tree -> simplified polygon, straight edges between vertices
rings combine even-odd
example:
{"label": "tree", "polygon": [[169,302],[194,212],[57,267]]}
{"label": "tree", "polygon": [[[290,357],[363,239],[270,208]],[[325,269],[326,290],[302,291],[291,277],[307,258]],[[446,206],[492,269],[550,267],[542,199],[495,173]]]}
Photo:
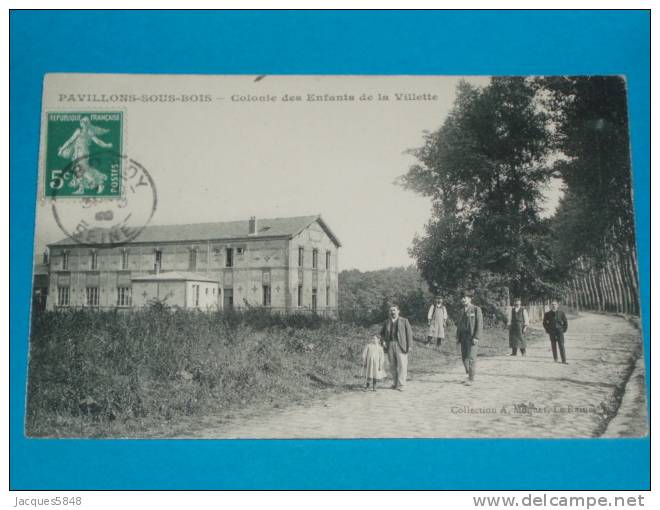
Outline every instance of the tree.
{"label": "tree", "polygon": [[345,320],[369,325],[380,322],[387,316],[387,308],[391,302],[397,302],[404,316],[417,322],[426,320],[426,313],[432,298],[426,283],[414,266],[405,268],[401,267],[390,268],[374,271],[362,272],[358,270],[346,270],[339,273],[340,305],[340,316]]}
{"label": "tree", "polygon": [[637,262],[635,246],[628,122],[625,81],[621,77],[611,76],[591,77],[552,77],[535,80],[539,89],[545,96],[545,104],[555,128],[553,139],[554,149],[565,155],[554,164],[553,170],[565,183],[566,191],[551,225],[558,273],[570,277],[579,279],[589,296],[583,304],[589,307],[637,313],[639,308]]}
{"label": "tree", "polygon": [[[632,191],[625,81],[621,77],[601,76],[597,77],[556,77],[540,79],[539,83],[549,92],[548,104],[556,127],[553,145],[567,157],[555,163],[554,170],[564,181],[573,200],[579,202],[570,208],[573,220],[570,226],[560,221],[565,230],[567,240],[562,251],[568,251],[573,259],[584,254],[602,261],[603,245],[634,245],[634,223],[632,203]],[[565,215],[560,209],[558,219]],[[572,242],[579,237],[580,243]]]}
{"label": "tree", "polygon": [[433,211],[424,236],[415,239],[411,251],[422,274],[434,290],[468,286],[505,285],[517,294],[532,297],[546,295],[553,286],[546,279],[552,264],[548,236],[549,223],[540,218],[542,187],[552,175],[545,161],[551,147],[547,113],[540,107],[536,94],[537,88],[530,79],[516,77],[496,78],[485,88],[477,88],[465,82],[459,83],[455,105],[441,128],[425,135],[424,146],[410,151],[418,160],[399,181],[403,186],[432,199]]}

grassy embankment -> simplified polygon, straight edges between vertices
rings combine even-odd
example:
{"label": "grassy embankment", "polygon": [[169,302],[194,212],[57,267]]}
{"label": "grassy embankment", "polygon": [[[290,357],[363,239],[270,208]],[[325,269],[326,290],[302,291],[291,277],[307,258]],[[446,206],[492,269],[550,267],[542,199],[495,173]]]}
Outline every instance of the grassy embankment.
{"label": "grassy embankment", "polygon": [[[369,336],[378,330],[378,326],[367,327],[313,317],[295,316],[286,318],[272,317],[260,311],[229,315],[153,309],[131,313],[98,312],[44,313],[35,316],[32,327],[26,432],[31,437],[154,437],[176,435],[178,431],[193,428],[208,416],[228,420],[234,417],[299,403],[338,392],[359,389],[363,384],[360,375],[362,349]],[[453,329],[448,332],[450,342],[440,354],[419,343],[409,360],[411,378],[442,370],[447,364],[460,362],[453,348]],[[482,339],[480,356],[502,353],[507,349],[507,330],[498,327],[487,329]],[[414,327],[416,339],[425,340],[425,328]]]}

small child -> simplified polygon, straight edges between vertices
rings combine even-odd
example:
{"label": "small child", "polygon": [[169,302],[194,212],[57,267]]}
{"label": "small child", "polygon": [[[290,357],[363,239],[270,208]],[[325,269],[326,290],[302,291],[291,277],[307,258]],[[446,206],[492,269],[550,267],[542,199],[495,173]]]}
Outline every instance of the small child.
{"label": "small child", "polygon": [[362,354],[363,366],[363,374],[366,379],[366,389],[369,389],[370,380],[372,383],[372,391],[376,391],[376,381],[384,378],[384,364],[385,358],[379,335],[373,335],[366,346]]}

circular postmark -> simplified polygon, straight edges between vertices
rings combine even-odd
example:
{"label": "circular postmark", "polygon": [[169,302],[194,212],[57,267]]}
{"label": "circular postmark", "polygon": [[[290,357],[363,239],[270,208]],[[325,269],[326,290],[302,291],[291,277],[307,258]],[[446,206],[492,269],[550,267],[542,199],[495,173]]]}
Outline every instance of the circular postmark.
{"label": "circular postmark", "polygon": [[144,166],[127,156],[111,152],[102,152],[76,159],[64,168],[64,173],[75,186],[78,181],[82,189],[85,179],[89,179],[88,172],[101,164],[118,165],[119,170],[118,181],[109,184],[121,186],[121,195],[117,197],[97,197],[93,195],[93,186],[102,186],[106,184],[105,179],[87,186],[85,196],[55,195],[52,199],[52,211],[55,221],[66,236],[77,244],[92,246],[105,245],[117,246],[134,240],[150,222],[157,208],[157,194],[154,180]]}

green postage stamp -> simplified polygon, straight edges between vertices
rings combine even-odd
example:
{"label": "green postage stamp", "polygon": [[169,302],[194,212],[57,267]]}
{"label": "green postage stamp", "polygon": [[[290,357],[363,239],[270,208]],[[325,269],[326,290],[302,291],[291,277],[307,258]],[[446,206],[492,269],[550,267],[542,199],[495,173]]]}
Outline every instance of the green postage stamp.
{"label": "green postage stamp", "polygon": [[122,156],[123,113],[117,111],[107,112],[96,111],[92,112],[51,112],[47,114],[44,196],[53,198],[80,197],[120,197],[122,192]]}

